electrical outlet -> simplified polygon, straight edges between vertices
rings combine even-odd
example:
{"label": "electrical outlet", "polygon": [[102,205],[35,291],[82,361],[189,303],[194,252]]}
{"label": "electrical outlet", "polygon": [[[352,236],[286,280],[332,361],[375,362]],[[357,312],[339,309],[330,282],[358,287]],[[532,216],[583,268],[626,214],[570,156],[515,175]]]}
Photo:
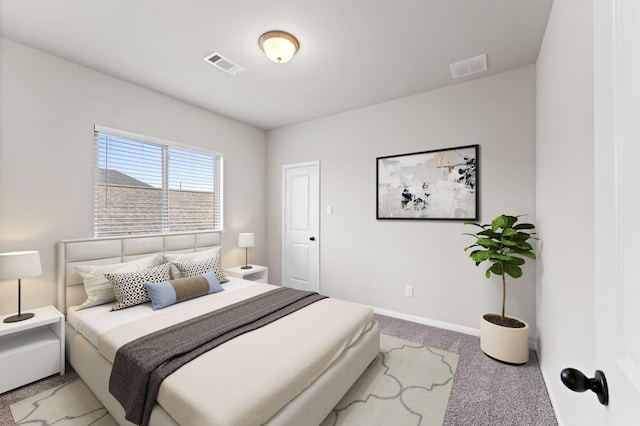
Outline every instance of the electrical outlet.
{"label": "electrical outlet", "polygon": [[413,297],[413,286],[408,285],[406,286],[405,287],[405,296],[409,297]]}

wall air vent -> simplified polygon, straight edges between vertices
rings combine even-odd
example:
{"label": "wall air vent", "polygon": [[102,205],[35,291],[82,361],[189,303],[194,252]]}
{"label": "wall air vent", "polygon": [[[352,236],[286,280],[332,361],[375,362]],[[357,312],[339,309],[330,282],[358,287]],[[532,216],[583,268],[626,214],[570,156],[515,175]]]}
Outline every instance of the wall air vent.
{"label": "wall air vent", "polygon": [[217,52],[213,52],[213,53],[203,58],[203,60],[227,73],[233,76],[235,76],[247,70],[245,68],[237,64],[225,57],[221,55]]}
{"label": "wall air vent", "polygon": [[449,65],[452,77],[455,79],[468,76],[477,73],[482,72],[487,70],[487,54],[483,54],[478,56],[454,63]]}

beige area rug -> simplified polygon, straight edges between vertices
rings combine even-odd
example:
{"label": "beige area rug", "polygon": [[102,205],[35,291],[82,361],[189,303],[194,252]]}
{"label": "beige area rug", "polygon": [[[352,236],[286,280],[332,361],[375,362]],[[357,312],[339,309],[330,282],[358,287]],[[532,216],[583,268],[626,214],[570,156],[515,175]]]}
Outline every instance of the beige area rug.
{"label": "beige area rug", "polygon": [[321,426],[340,425],[359,426],[385,425],[420,426],[435,425],[442,426],[458,360],[458,355],[386,335],[381,335],[381,348],[378,356],[323,422]]}
{"label": "beige area rug", "polygon": [[[321,426],[340,425],[358,426],[389,425],[438,425],[442,425],[459,355],[381,334],[381,350],[378,356],[324,421]],[[77,380],[13,404],[10,408],[16,425],[31,424],[65,426],[107,426],[118,425],[115,421],[81,380]]]}
{"label": "beige area rug", "polygon": [[29,425],[84,426],[92,425],[99,426],[117,426],[117,423],[88,388],[81,379],[74,381],[40,393],[11,405],[10,409],[16,425]]}

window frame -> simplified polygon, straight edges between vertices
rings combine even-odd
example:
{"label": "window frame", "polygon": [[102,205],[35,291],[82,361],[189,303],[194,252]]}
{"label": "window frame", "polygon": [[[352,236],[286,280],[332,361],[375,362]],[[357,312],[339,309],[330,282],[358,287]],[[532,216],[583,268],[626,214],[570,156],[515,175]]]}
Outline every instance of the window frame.
{"label": "window frame", "polygon": [[[170,231],[169,226],[169,194],[170,190],[169,183],[169,150],[173,149],[206,156],[213,158],[213,222],[210,228],[202,229],[192,229],[188,231],[222,231],[224,227],[224,196],[223,191],[224,157],[221,152],[146,135],[94,124],[94,140],[93,157],[94,163],[93,186],[93,228],[94,237],[160,234],[180,233],[186,231]],[[117,234],[113,233],[100,233],[99,201],[100,175],[100,149],[99,134],[123,139],[133,142],[157,146],[162,149],[162,187],[158,189],[162,190],[162,224],[161,231],[152,230]]]}

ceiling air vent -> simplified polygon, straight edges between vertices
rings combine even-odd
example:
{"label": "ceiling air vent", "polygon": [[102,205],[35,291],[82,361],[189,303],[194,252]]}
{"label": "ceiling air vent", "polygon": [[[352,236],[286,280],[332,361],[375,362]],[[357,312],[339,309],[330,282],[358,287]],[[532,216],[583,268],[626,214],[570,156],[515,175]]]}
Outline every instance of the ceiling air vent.
{"label": "ceiling air vent", "polygon": [[452,77],[455,79],[463,77],[477,73],[482,72],[487,70],[487,55],[483,54],[478,56],[454,63],[449,65]]}
{"label": "ceiling air vent", "polygon": [[213,53],[202,59],[203,60],[231,75],[235,76],[247,70],[246,69],[223,56],[216,52]]}

